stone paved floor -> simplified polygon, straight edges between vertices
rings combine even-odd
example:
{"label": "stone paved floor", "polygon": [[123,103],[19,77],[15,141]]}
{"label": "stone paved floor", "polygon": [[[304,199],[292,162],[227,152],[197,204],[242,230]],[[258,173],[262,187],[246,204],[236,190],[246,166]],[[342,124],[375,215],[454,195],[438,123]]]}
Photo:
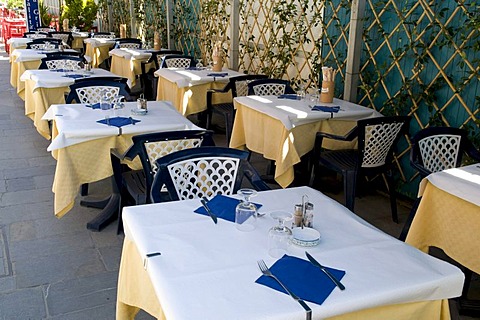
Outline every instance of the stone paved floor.
{"label": "stone paved floor", "polygon": [[[56,219],[53,214],[53,196],[51,189],[56,162],[46,150],[48,142],[36,132],[31,120],[24,115],[24,103],[9,84],[10,68],[7,56],[4,52],[0,56],[0,272],[0,319],[114,319],[117,279],[123,236],[116,236],[116,224],[110,225],[100,233],[86,230],[86,224],[98,211],[76,205],[63,219]],[[380,195],[372,195],[358,200],[357,212],[374,225],[396,237],[400,234],[401,226],[391,222],[388,200]],[[109,193],[109,183],[104,181],[90,185],[90,194],[101,196]],[[267,162],[260,157],[253,155],[253,163],[263,170]],[[409,211],[408,204],[399,203],[401,222]],[[140,313],[136,319],[152,319],[148,314]],[[224,143],[224,137],[219,134],[216,138],[220,144]],[[341,197],[332,193],[332,197]]]}

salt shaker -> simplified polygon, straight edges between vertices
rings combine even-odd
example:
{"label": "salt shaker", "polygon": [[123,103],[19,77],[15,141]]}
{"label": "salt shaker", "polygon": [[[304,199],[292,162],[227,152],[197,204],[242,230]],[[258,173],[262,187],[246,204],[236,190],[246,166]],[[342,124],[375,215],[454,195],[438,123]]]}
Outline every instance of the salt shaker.
{"label": "salt shaker", "polygon": [[294,207],[294,216],[293,227],[302,227],[303,219],[303,205],[301,204],[296,204]]}

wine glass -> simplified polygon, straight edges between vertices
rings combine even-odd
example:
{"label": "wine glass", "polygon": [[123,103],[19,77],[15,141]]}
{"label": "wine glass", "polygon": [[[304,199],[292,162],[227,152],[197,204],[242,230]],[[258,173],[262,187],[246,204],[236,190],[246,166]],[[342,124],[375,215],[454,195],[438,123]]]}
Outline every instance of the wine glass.
{"label": "wine glass", "polygon": [[300,83],[298,86],[297,96],[299,96],[300,100],[304,100],[306,96],[305,85],[304,83]]}
{"label": "wine glass", "polygon": [[279,258],[288,252],[288,249],[291,244],[292,235],[292,231],[285,225],[285,222],[291,220],[293,216],[289,213],[284,211],[275,211],[269,214],[273,219],[277,220],[278,224],[270,229],[268,233],[268,254],[274,258]]}
{"label": "wine glass", "polygon": [[256,190],[245,188],[239,190],[238,194],[242,196],[243,200],[238,204],[235,210],[235,220],[236,228],[241,231],[254,231],[255,227],[257,215],[257,209],[255,205],[250,202],[250,198],[257,194]]}
{"label": "wine glass", "polygon": [[123,100],[124,100],[124,96],[122,95],[116,95],[113,100],[113,116],[115,117],[119,116],[119,114],[124,107],[125,106]]}

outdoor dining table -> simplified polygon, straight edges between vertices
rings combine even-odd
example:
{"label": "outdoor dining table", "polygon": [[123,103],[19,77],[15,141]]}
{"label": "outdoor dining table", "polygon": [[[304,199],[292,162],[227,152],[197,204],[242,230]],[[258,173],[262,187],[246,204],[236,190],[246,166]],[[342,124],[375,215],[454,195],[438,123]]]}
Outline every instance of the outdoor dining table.
{"label": "outdoor dining table", "polygon": [[[178,111],[185,116],[199,113],[206,110],[206,92],[210,89],[222,89],[228,82],[230,77],[242,75],[241,73],[229,69],[225,69],[220,72],[215,72],[206,68],[198,68],[197,67],[184,69],[176,68],[163,68],[156,71],[154,75],[158,77],[157,100],[164,100],[171,101]],[[232,98],[231,93],[220,94],[213,95],[213,103],[231,102]]]}
{"label": "outdoor dining table", "polygon": [[[206,215],[194,213],[201,205],[198,199],[128,207],[123,208],[123,219],[125,236],[119,273],[117,300],[117,319],[133,319],[140,308],[159,319],[250,319],[305,319],[305,310],[288,295],[255,282],[261,275],[256,261],[263,259],[285,281],[301,290],[313,292],[314,297],[321,292],[327,296],[322,303],[306,302],[312,310],[312,319],[390,319],[451,319],[447,299],[461,295],[464,275],[457,267],[428,255],[386,234],[369,224],[335,201],[308,186],[260,192],[252,201],[262,205],[258,212],[266,215],[257,218],[256,229],[250,232],[239,232],[232,221],[219,218],[217,225]],[[268,230],[276,224],[270,213],[280,210],[292,213],[294,204],[301,203],[304,194],[314,206],[314,228],[320,232],[321,237],[318,246],[302,247],[291,244],[286,255],[279,259],[268,255]],[[335,287],[322,272],[306,260],[305,251],[338,275],[346,289],[342,291]],[[298,290],[295,294],[303,298]]]}
{"label": "outdoor dining table", "polygon": [[[48,52],[53,52],[55,51],[50,51],[30,49],[16,49],[10,54],[11,72],[10,83],[17,91],[17,93],[22,100],[25,100],[25,83],[19,77],[27,70],[38,69],[41,63],[41,59],[47,56],[45,53]],[[67,49],[66,52],[75,51],[72,49]]]}
{"label": "outdoor dining table", "polygon": [[[302,157],[313,149],[316,135],[318,131],[344,135],[355,127],[357,120],[366,118],[382,116],[379,112],[344,100],[334,99],[333,103],[321,103],[327,107],[337,106],[341,109],[337,112],[312,111],[312,103],[307,99],[297,99],[292,96],[285,98],[280,98],[276,96],[246,96],[234,98],[236,113],[230,144],[231,148],[247,148],[252,151],[261,154],[267,159],[275,161],[275,171],[274,178],[280,186],[286,187],[294,181],[294,165],[300,162]],[[328,149],[353,148],[356,142],[333,141],[325,139],[323,146]]]}
{"label": "outdoor dining table", "polygon": [[108,71],[101,69],[92,69],[91,72],[85,72],[82,70],[65,72],[67,71],[45,70],[27,70],[21,75],[20,80],[25,82],[24,98],[25,102],[25,115],[34,121],[34,125],[39,133],[47,139],[52,138],[48,121],[41,119],[50,106],[54,104],[65,104],[65,94],[69,92],[69,86],[75,83],[75,79],[91,77],[107,76],[118,77],[118,76]]}
{"label": "outdoor dining table", "polygon": [[[107,110],[93,109],[83,104],[73,104],[53,105],[48,109],[43,118],[45,120],[53,120],[52,131],[52,141],[47,150],[52,152],[52,155],[57,161],[52,191],[54,192],[54,212],[57,217],[62,217],[73,207],[75,199],[82,184],[94,182],[110,177],[113,173],[111,164],[110,149],[115,148],[121,153],[132,145],[132,135],[162,131],[199,129],[195,125],[176,111],[168,102],[157,101],[148,103],[148,114],[143,116],[131,115],[131,110],[136,108],[136,102],[127,102],[122,110]],[[115,126],[115,116],[124,117],[127,125],[119,127]],[[135,169],[142,168],[138,159],[128,165]],[[103,120],[104,124],[97,122]],[[107,124],[106,117],[110,120]]]}
{"label": "outdoor dining table", "polygon": [[[133,87],[136,83],[136,79],[142,72],[141,63],[146,61],[150,58],[152,54],[148,50],[127,48],[117,48],[109,51],[109,55],[112,57],[110,71],[116,74],[128,79],[128,83],[129,87]],[[154,62],[150,63],[152,64],[146,66],[146,70],[149,70],[150,68],[155,66]]]}
{"label": "outdoor dining table", "polygon": [[448,169],[440,172],[432,173],[422,180],[419,189],[420,203],[407,236],[406,242],[425,252],[432,246],[442,249],[447,255],[464,266],[476,273],[480,273],[480,261],[478,252],[480,245],[480,165],[475,164],[464,167]]}
{"label": "outdoor dining table", "polygon": [[91,68],[98,68],[101,63],[105,60],[109,58],[109,52],[111,48],[115,45],[115,39],[99,38],[88,38],[83,40],[86,45],[85,55],[91,57]]}
{"label": "outdoor dining table", "polygon": [[[15,49],[24,49],[26,48],[28,43],[32,41],[32,38],[29,38],[23,37],[21,38],[10,38],[7,42],[10,46],[10,51],[13,51]],[[73,36],[73,40],[71,48],[74,49],[82,49],[83,51],[83,40],[89,37],[87,32],[73,32],[72,35]]]}

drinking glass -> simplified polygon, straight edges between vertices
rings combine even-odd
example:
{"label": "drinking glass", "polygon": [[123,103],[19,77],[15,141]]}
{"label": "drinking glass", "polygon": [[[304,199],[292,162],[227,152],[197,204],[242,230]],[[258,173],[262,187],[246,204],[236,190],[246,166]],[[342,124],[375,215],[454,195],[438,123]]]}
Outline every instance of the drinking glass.
{"label": "drinking glass", "polygon": [[274,258],[279,258],[286,254],[291,244],[292,235],[292,231],[285,225],[285,222],[291,220],[293,216],[289,213],[284,211],[275,211],[270,213],[271,217],[276,220],[278,224],[270,229],[268,233],[268,254]]}
{"label": "drinking glass", "polygon": [[298,86],[297,96],[299,96],[301,100],[304,100],[306,95],[305,89],[305,85],[302,83],[301,82]]}
{"label": "drinking glass", "polygon": [[117,95],[114,97],[113,108],[113,116],[116,117],[120,115],[121,114],[119,114],[124,107],[125,106],[123,100],[124,100],[124,96],[122,95]]}
{"label": "drinking glass", "polygon": [[255,205],[250,202],[250,198],[256,195],[257,192],[254,190],[245,188],[239,190],[237,194],[242,195],[243,199],[237,206],[235,212],[235,220],[236,228],[241,231],[254,231],[255,227],[257,215],[257,209]]}

